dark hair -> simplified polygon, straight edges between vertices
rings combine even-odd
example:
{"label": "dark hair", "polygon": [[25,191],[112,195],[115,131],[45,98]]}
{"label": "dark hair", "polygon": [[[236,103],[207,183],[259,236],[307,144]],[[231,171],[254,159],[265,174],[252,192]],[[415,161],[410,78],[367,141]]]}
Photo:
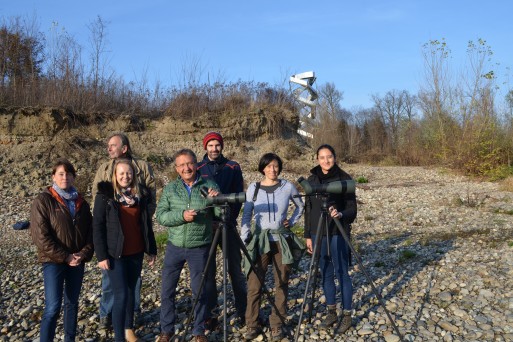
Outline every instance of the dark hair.
{"label": "dark hair", "polygon": [[70,173],[74,176],[72,177],[76,177],[76,171],[72,164],[68,160],[64,158],[59,158],[61,159],[56,160],[53,166],[52,171],[52,175],[56,175],[55,174],[60,166],[64,166],[63,167],[66,172],[66,173]]}
{"label": "dark hair", "polygon": [[128,138],[124,133],[118,132],[119,133],[114,133],[110,135],[107,141],[109,141],[114,137],[118,137],[121,141],[122,146],[127,146],[127,151],[125,154],[125,156],[131,158],[133,157],[133,153],[131,149],[130,143]]}
{"label": "dark hair", "polygon": [[190,149],[185,148],[177,151],[173,156],[173,161],[175,164],[176,167],[176,159],[180,156],[184,155],[188,155],[192,157],[195,164],[196,162],[197,164],[197,158],[195,153]]}
{"label": "dark hair", "polygon": [[275,159],[278,163],[278,174],[280,174],[282,170],[282,167],[283,163],[281,159],[277,154],[273,153],[266,153],[261,157],[259,162],[258,169],[260,173],[265,174],[263,170],[268,165]]}
{"label": "dark hair", "polygon": [[319,146],[316,152],[316,158],[318,158],[320,150],[324,149],[328,149],[333,155],[336,160],[336,154],[334,149],[331,145],[327,144],[321,144],[323,145]]}

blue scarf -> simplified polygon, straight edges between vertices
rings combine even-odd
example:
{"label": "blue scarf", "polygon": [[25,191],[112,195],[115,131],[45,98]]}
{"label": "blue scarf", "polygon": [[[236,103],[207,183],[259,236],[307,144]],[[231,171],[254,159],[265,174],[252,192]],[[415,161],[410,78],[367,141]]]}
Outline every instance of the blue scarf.
{"label": "blue scarf", "polygon": [[76,188],[72,186],[67,190],[64,190],[60,188],[54,183],[53,183],[52,187],[64,201],[66,204],[69,210],[72,217],[76,216],[75,215],[76,207],[76,201],[78,198],[78,192]]}

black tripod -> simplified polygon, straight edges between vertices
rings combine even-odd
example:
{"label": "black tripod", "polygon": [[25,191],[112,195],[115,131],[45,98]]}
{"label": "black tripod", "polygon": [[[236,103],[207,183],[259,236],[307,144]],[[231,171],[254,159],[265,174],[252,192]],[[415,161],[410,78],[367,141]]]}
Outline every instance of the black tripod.
{"label": "black tripod", "polygon": [[[227,241],[227,229],[234,229],[234,226],[228,224],[229,220],[229,205],[227,202],[217,206],[221,208],[221,227],[216,230],[209,253],[206,265],[202,273],[202,277],[200,286],[198,292],[194,300],[193,305],[185,325],[185,330],[183,336],[183,341],[186,338],[189,326],[192,320],[195,308],[199,300],[199,294],[201,293],[205,283],[209,266],[216,254],[216,248],[221,237],[223,246],[222,250],[223,260],[223,302],[225,307],[223,311],[223,341],[227,342],[227,312],[226,308],[227,280],[227,248],[235,248],[238,246],[228,246]],[[255,261],[251,259],[251,257],[245,245],[239,235],[235,234],[237,238],[237,242],[244,255],[250,262],[251,271],[255,272],[261,284],[262,290],[273,307],[274,307],[277,312],[278,310],[272,297],[265,285],[265,280],[257,270]],[[212,207],[206,207],[197,211],[205,210]]]}
{"label": "black tripod", "polygon": [[[304,295],[297,327],[294,340],[298,341],[304,311],[304,307],[307,301],[309,288],[313,276],[313,284],[308,308],[309,314],[308,322],[311,322],[313,302],[316,289],[317,277],[321,243],[325,235],[327,240],[328,255],[331,255],[329,248],[330,242],[328,219],[330,217],[328,207],[328,203],[329,193],[317,193],[306,196],[317,196],[322,200],[321,209],[321,214],[319,218],[317,229],[317,233],[311,261]],[[333,218],[334,221],[340,233],[350,248],[362,271],[369,282],[373,291],[387,315],[400,340],[404,341],[403,337],[386,307],[380,294],[377,290],[370,275],[367,272],[362,263],[359,255],[356,251],[348,236],[344,230],[342,225],[338,218]]]}

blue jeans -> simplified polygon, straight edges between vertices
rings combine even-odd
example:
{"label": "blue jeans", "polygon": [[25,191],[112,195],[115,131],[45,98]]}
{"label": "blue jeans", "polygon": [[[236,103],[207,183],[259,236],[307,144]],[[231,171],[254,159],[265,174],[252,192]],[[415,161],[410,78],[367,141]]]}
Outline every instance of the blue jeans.
{"label": "blue jeans", "polygon": [[[226,231],[227,235],[226,237],[228,246],[226,251],[227,255],[227,273],[229,274],[234,296],[235,306],[236,311],[239,317],[244,318],[247,304],[247,286],[246,278],[241,269],[241,254],[238,236],[234,226],[229,226]],[[212,314],[212,310],[216,308],[218,293],[216,283],[216,269],[217,271],[215,255],[213,258],[209,266],[206,279],[207,313],[207,318],[211,317]],[[219,244],[223,249],[222,242],[222,235],[220,235]],[[222,273],[222,264],[219,269]]]}
{"label": "blue jeans", "polygon": [[[202,273],[205,267],[208,256],[210,245],[194,248],[182,248],[174,246],[172,243],[168,242],[166,250],[162,272],[161,307],[160,317],[161,331],[164,333],[174,333],[174,326],[176,317],[175,312],[175,306],[176,288],[185,262],[187,262],[189,268],[193,298],[193,302],[198,295]],[[204,322],[206,317],[206,303],[205,288],[203,288],[194,312],[195,317],[193,330],[192,331],[194,335],[203,335],[205,330]]]}
{"label": "blue jeans", "polygon": [[[111,316],[112,312],[113,302],[114,300],[109,278],[106,270],[101,270],[102,274],[102,295],[100,301],[100,317],[103,318],[109,316]],[[139,276],[136,284],[134,296],[134,312],[139,313],[141,312],[141,285],[142,281],[140,276]]]}
{"label": "blue jeans", "polygon": [[75,341],[76,333],[79,295],[81,290],[84,271],[84,264],[73,267],[66,264],[48,262],[42,264],[45,298],[45,306],[41,322],[40,342],[52,342],[54,339],[57,322],[62,304],[63,294],[64,296],[64,309],[63,324],[65,337],[65,341]]}
{"label": "blue jeans", "polygon": [[118,259],[113,258],[109,258],[110,265],[110,269],[107,271],[113,293],[112,322],[115,337],[115,341],[125,342],[125,329],[133,329],[134,303],[134,296],[136,284],[141,272],[143,259],[143,253],[139,253],[134,255],[124,256]]}
{"label": "blue jeans", "polygon": [[[342,300],[342,305],[344,310],[351,310],[352,306],[352,291],[353,293],[352,282],[349,273],[349,260],[350,252],[349,247],[344,239],[341,235],[332,235],[330,238],[330,254],[328,257],[327,238],[324,236],[321,242],[320,260],[319,261],[322,279],[322,283],[327,305],[336,305],[336,294],[337,290],[335,284],[335,275],[339,281]],[[312,236],[312,244],[315,245],[315,236]]]}

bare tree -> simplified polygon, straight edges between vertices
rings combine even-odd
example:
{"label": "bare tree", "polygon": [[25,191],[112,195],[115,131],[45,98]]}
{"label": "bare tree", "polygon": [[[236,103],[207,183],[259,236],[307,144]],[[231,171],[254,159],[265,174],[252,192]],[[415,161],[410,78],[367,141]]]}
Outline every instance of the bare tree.
{"label": "bare tree", "polygon": [[105,68],[107,67],[108,63],[107,59],[105,55],[108,52],[107,47],[108,43],[107,38],[107,27],[108,23],[98,15],[96,19],[88,24],[88,28],[90,32],[90,39],[89,39],[91,47],[91,63],[92,83],[95,95],[96,97],[98,94],[98,90],[101,81],[105,75]]}

